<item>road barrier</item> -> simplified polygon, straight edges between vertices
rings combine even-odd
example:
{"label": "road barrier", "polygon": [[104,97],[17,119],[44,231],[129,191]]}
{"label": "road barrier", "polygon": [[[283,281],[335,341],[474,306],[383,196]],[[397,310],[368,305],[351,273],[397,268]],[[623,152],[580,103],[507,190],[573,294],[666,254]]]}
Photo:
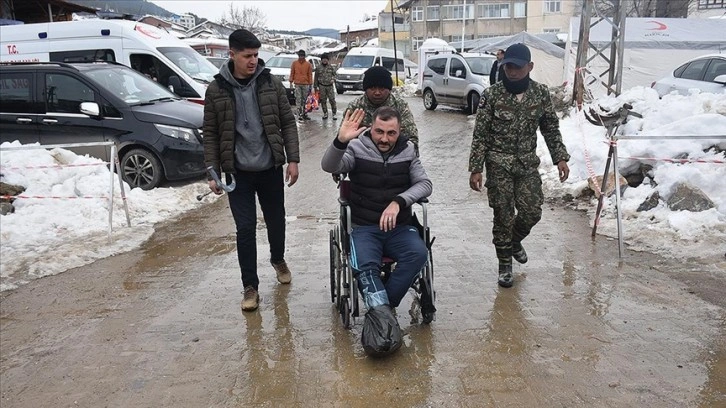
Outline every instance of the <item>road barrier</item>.
{"label": "road barrier", "polygon": [[[42,169],[59,169],[74,167],[109,166],[110,173],[109,196],[59,196],[19,195],[14,196],[4,195],[0,197],[4,199],[41,199],[64,200],[87,199],[103,199],[108,200],[108,231],[109,239],[111,238],[113,221],[114,178],[116,170],[119,166],[119,162],[116,152],[116,146],[114,142],[100,142],[98,143],[81,143],[67,144],[45,145],[31,145],[0,147],[0,152],[5,151],[31,150],[80,147],[103,146],[110,146],[112,160],[108,162],[103,161],[98,163],[75,164],[13,167],[0,167],[0,171],[9,170]],[[131,226],[126,196],[122,179],[119,174],[120,193],[123,204],[127,222],[127,226]]]}

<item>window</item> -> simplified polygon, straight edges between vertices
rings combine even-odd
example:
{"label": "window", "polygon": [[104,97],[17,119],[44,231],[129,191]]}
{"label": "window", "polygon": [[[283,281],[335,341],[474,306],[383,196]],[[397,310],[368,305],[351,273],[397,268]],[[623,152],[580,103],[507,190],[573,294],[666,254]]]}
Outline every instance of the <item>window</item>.
{"label": "window", "polygon": [[38,105],[33,103],[31,80],[32,73],[9,72],[3,74],[0,80],[0,112],[5,113],[40,113]]}
{"label": "window", "polygon": [[[404,61],[401,59],[394,60],[394,58],[388,57],[382,57],[382,65],[390,71],[393,72],[394,70],[403,71],[404,69]],[[396,60],[398,65],[397,70],[395,66],[396,62]]]}
{"label": "window", "polygon": [[[463,62],[456,58],[452,58],[450,62],[449,76],[459,78],[466,78],[466,70]],[[457,74],[457,71],[461,71]]]}
{"label": "window", "polygon": [[110,49],[94,49],[90,50],[80,50],[60,52],[50,52],[50,60],[53,61],[66,62],[70,63],[75,62],[108,61],[116,61],[114,52]]}
{"label": "window", "polygon": [[442,16],[444,20],[463,20],[466,13],[466,19],[474,19],[474,5],[470,4],[465,5],[447,5],[443,6],[443,16]]}
{"label": "window", "polygon": [[510,16],[509,9],[509,4],[505,3],[501,3],[497,4],[478,4],[478,18],[507,18]]}
{"label": "window", "polygon": [[423,37],[412,37],[412,50],[415,51],[419,50],[419,49],[423,43],[425,41]]}
{"label": "window", "polygon": [[518,3],[514,3],[514,18],[521,18],[526,17],[526,3],[520,2],[516,2]]}
{"label": "window", "polygon": [[726,75],[726,60],[717,58],[711,60],[711,62],[708,67],[705,74],[704,81],[713,82],[717,76]]}
{"label": "window", "polygon": [[703,79],[703,72],[705,67],[709,60],[707,59],[703,59],[701,60],[697,60],[690,63],[688,65],[681,75],[680,78],[684,79],[699,80]]}
{"label": "window", "polygon": [[426,11],[426,19],[427,21],[431,21],[436,20],[437,22],[440,18],[439,10],[439,6],[427,6]]}
{"label": "window", "polygon": [[561,0],[545,0],[543,6],[543,11],[545,14],[554,13],[560,13],[561,11]]}
{"label": "window", "polygon": [[711,9],[726,8],[726,0],[698,0],[698,9]]}
{"label": "window", "polygon": [[446,62],[446,58],[433,58],[428,61],[427,66],[430,69],[436,73],[442,75],[445,73]]}
{"label": "window", "polygon": [[63,74],[46,74],[45,88],[44,95],[46,103],[46,112],[63,113],[73,113],[80,114],[80,104],[83,102],[95,102],[95,94],[93,90],[81,81],[73,77]]}
{"label": "window", "polygon": [[417,21],[423,21],[424,19],[423,7],[413,7],[411,14],[412,21],[416,22]]}

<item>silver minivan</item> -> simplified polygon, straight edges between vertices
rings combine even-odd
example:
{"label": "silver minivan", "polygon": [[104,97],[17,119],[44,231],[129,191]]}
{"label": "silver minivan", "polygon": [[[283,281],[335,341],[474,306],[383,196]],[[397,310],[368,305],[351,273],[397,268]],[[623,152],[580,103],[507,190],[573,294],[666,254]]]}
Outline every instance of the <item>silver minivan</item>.
{"label": "silver minivan", "polygon": [[465,108],[468,113],[475,113],[483,90],[489,86],[489,73],[496,58],[492,55],[481,53],[451,53],[440,53],[430,56],[424,69],[422,90],[424,106],[429,110],[433,110],[440,104]]}

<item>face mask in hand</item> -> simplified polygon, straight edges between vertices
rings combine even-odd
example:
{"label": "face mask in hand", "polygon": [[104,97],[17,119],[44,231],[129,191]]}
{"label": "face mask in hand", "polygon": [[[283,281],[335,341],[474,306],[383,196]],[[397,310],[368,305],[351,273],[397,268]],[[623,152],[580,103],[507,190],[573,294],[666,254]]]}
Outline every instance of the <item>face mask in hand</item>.
{"label": "face mask in hand", "polygon": [[516,95],[524,92],[528,89],[530,80],[529,75],[519,80],[513,81],[508,79],[508,78],[505,74],[502,79],[503,84],[506,90],[511,93]]}

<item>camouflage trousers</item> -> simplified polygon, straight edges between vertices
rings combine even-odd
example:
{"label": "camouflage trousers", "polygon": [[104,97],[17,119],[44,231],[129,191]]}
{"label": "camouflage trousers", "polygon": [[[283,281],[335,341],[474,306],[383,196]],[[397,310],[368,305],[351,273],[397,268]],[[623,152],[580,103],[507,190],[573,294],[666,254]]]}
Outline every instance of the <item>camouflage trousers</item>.
{"label": "camouflage trousers", "polygon": [[322,107],[323,115],[327,117],[328,111],[327,107],[327,103],[329,100],[333,116],[335,116],[337,111],[334,86],[332,85],[320,85],[319,88],[320,106]]}
{"label": "camouflage trousers", "polygon": [[311,85],[301,85],[295,84],[294,89],[294,93],[298,115],[303,115],[305,112],[305,105],[307,97],[310,91]]}
{"label": "camouflage trousers", "polygon": [[494,245],[498,248],[511,248],[512,241],[521,242],[530,232],[533,226],[538,223],[542,215],[543,196],[541,179],[537,168],[525,166],[517,160],[504,163],[500,163],[493,161],[486,161],[486,184],[489,206],[494,210],[494,215],[492,232]]}

